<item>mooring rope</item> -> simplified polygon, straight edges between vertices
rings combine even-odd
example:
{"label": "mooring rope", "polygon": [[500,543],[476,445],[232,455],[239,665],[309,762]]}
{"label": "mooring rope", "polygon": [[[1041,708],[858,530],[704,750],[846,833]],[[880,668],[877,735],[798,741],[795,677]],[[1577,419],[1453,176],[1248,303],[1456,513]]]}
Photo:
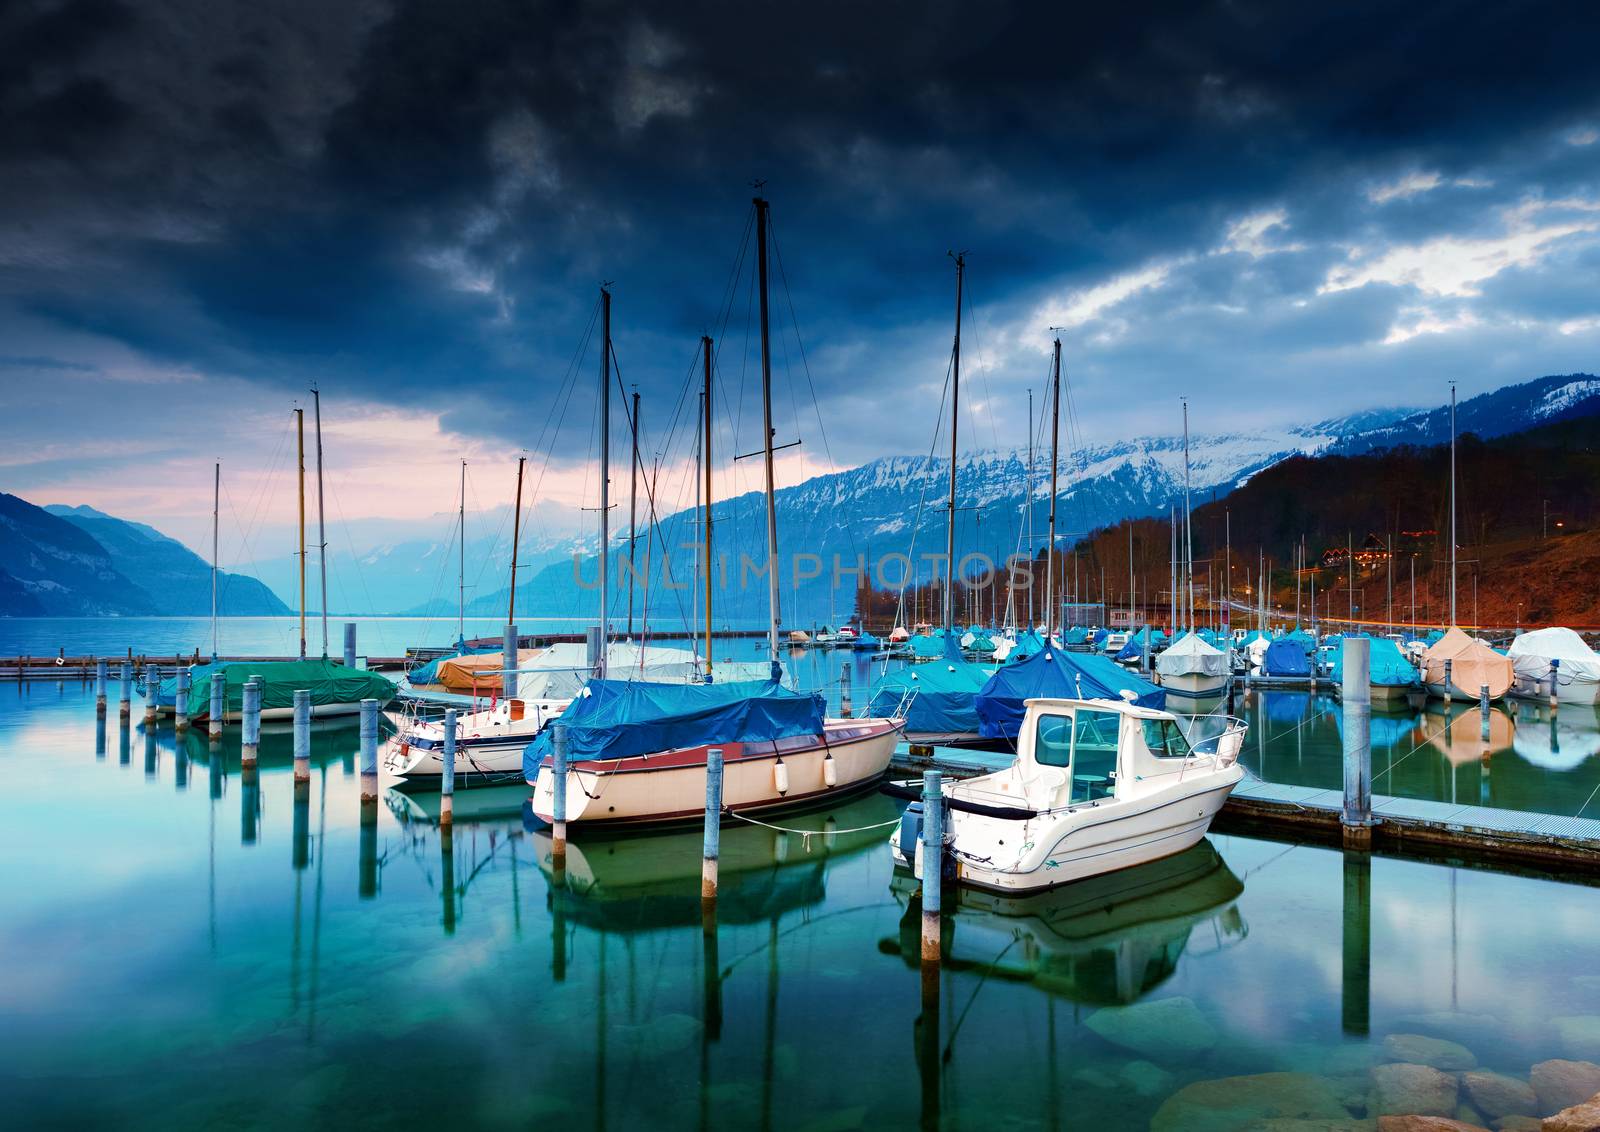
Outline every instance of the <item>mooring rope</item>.
{"label": "mooring rope", "polygon": [[746,816],[730,809],[728,815],[748,823],[780,832],[800,835],[803,839],[802,850],[809,852],[810,839],[814,836],[824,836],[832,834],[852,834],[858,832],[865,832],[900,825],[900,818],[864,826],[838,830],[805,830],[774,825]]}

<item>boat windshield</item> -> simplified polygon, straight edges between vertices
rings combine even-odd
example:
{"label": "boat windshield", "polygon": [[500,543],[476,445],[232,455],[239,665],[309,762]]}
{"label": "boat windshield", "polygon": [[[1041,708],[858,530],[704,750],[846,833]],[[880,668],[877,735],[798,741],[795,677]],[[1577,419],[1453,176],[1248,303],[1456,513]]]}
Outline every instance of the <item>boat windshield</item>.
{"label": "boat windshield", "polygon": [[1071,803],[1079,803],[1110,796],[1117,764],[1117,752],[1121,716],[1116,713],[1079,709],[1075,714],[1073,750]]}
{"label": "boat windshield", "polygon": [[1183,758],[1190,754],[1190,742],[1174,719],[1144,719],[1142,723],[1144,737],[1147,746],[1152,755],[1159,757]]}

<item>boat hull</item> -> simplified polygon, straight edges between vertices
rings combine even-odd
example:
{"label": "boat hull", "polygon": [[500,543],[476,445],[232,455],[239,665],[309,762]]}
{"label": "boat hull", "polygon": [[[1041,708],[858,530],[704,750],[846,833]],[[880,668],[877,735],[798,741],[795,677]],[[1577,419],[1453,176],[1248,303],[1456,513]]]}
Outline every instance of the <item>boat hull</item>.
{"label": "boat hull", "polygon": [[[1571,680],[1567,681],[1558,677],[1556,691],[1558,704],[1567,704],[1592,706],[1600,701],[1600,682]],[[1549,679],[1536,680],[1518,675],[1509,694],[1519,699],[1549,702]]]}
{"label": "boat hull", "polygon": [[[724,754],[723,803],[727,810],[756,813],[813,803],[824,796],[874,784],[885,775],[899,737],[900,723],[884,721],[829,720],[826,742],[813,735],[756,744],[721,743]],[[635,758],[578,762],[568,769],[566,822],[587,825],[657,824],[704,819],[706,792],[706,747],[695,747]],[[531,799],[534,815],[547,822],[554,820],[554,773],[547,765],[539,770]],[[787,791],[778,792],[776,766],[781,758],[787,777]],[[834,765],[834,786],[826,785],[825,764],[830,756]]]}
{"label": "boat hull", "polygon": [[1225,693],[1230,679],[1228,675],[1182,674],[1178,675],[1161,675],[1160,685],[1169,697],[1177,697],[1183,699],[1204,699],[1218,697]]}

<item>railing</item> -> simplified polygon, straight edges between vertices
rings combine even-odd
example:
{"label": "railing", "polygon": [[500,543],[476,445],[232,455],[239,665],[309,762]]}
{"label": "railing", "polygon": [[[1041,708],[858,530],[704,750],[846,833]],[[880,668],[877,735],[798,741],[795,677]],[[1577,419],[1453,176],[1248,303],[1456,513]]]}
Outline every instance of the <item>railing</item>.
{"label": "railing", "polygon": [[1223,715],[1205,715],[1189,718],[1178,716],[1180,726],[1183,730],[1193,755],[1217,758],[1222,765],[1232,764],[1241,751],[1248,725],[1240,718]]}

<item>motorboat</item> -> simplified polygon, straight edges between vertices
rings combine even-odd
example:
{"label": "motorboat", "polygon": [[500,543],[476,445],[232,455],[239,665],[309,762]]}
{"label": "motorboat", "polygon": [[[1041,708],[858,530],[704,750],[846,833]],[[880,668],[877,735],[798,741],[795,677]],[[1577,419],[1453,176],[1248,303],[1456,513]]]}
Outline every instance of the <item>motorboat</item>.
{"label": "motorboat", "polygon": [[1423,653],[1420,665],[1422,682],[1430,696],[1464,702],[1477,702],[1486,687],[1489,700],[1499,699],[1511,689],[1514,677],[1512,660],[1480,640],[1472,638],[1458,628],[1453,627]]}
{"label": "motorboat", "polygon": [[[521,777],[524,748],[549,721],[559,716],[571,701],[567,699],[528,700],[510,697],[488,709],[460,715],[456,720],[455,771],[457,776],[488,779]],[[443,720],[403,720],[395,735],[386,743],[383,766],[389,774],[410,780],[435,779],[443,773],[445,729]]]}
{"label": "motorboat", "polygon": [[1228,655],[1191,631],[1183,635],[1155,659],[1155,668],[1161,686],[1171,697],[1198,700],[1221,696],[1226,690],[1230,679],[1230,664]]}
{"label": "motorboat", "polygon": [[1553,627],[1520,634],[1512,643],[1508,651],[1513,667],[1514,682],[1510,694],[1519,698],[1547,701],[1553,694],[1559,704],[1594,705],[1600,695],[1600,657],[1584,641],[1578,633],[1566,628]]}
{"label": "motorboat", "polygon": [[[1174,713],[1108,700],[1036,699],[1028,703],[1015,763],[1002,772],[950,783],[944,787],[945,844],[958,884],[1010,893],[1035,891],[1150,862],[1185,850],[1200,841],[1245,770],[1237,763],[1247,728],[1241,720],[1213,715],[1191,722],[1189,733]],[[896,860],[922,876],[921,803],[914,801],[890,840]]]}
{"label": "motorboat", "polygon": [[[723,806],[733,812],[771,812],[872,785],[884,776],[904,725],[903,718],[825,718],[823,696],[787,690],[775,681],[696,685],[656,684],[643,681],[591,680],[558,722],[567,740],[566,822],[617,825],[700,820],[705,810],[707,751],[720,748],[724,761]],[[523,773],[533,790],[532,808],[540,820],[554,820],[555,728],[544,729],[524,750]]]}

